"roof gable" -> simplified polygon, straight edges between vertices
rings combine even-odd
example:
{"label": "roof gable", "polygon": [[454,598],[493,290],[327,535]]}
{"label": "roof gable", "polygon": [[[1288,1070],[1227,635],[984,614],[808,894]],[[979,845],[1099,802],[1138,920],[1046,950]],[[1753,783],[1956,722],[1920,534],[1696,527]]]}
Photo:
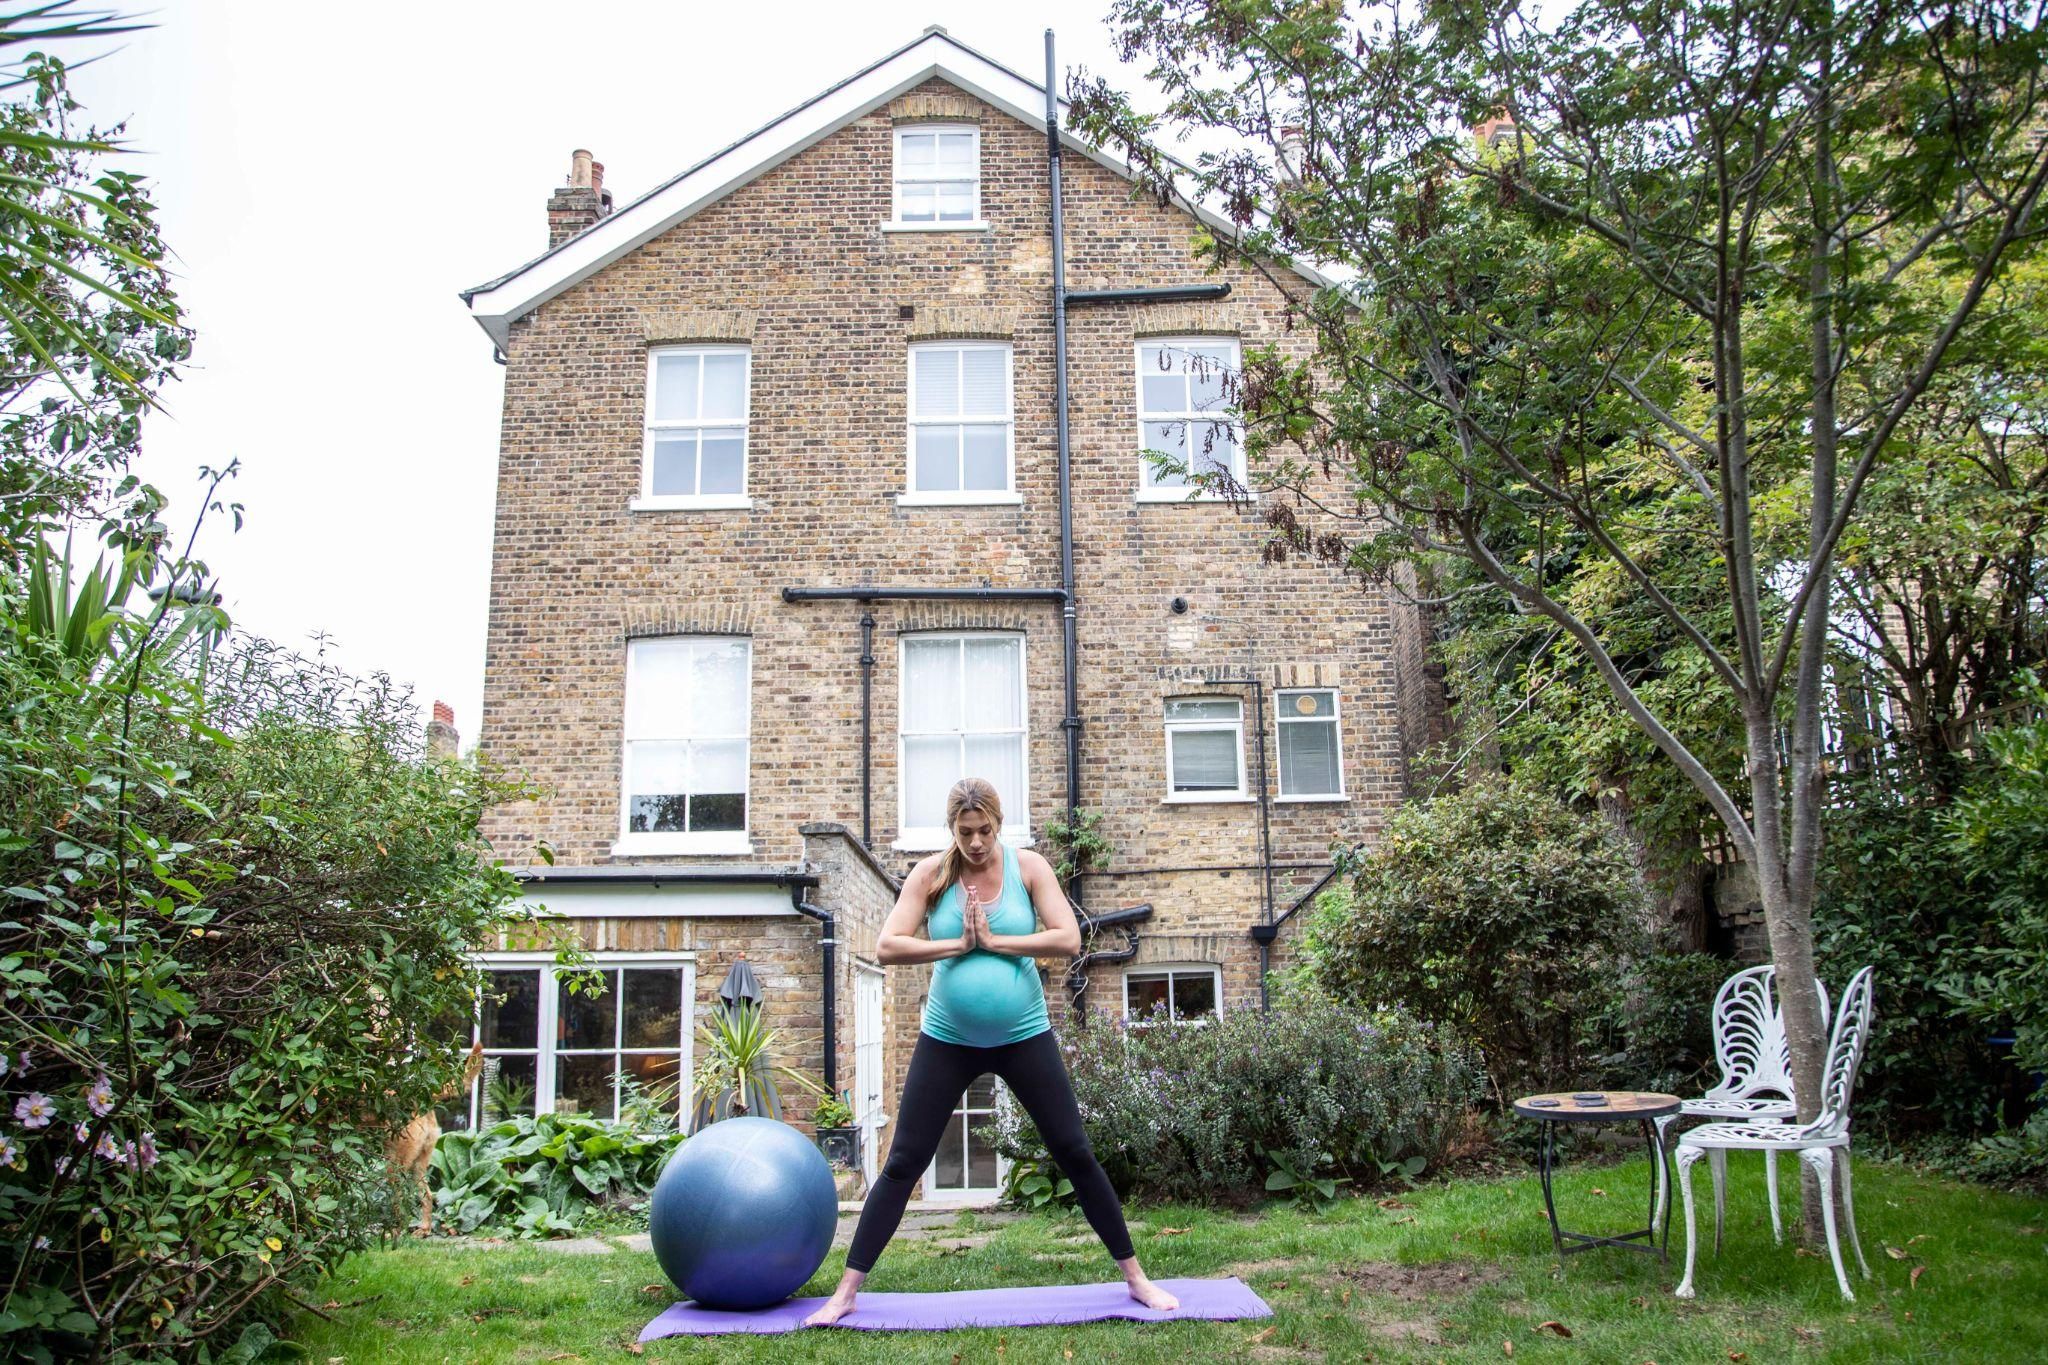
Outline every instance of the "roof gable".
{"label": "roof gable", "polygon": [[[1045,129],[1045,88],[934,29],[686,170],[517,269],[461,294],[474,316],[500,348],[507,343],[511,323],[683,221],[806,150],[863,115],[936,76],[1042,133]],[[1065,128],[1065,101],[1061,101],[1061,143],[1127,179],[1135,178],[1129,165],[1086,144]],[[1195,215],[1214,229],[1233,230],[1225,217],[1208,207],[1196,206]],[[1312,283],[1324,283],[1318,275],[1301,270]]]}

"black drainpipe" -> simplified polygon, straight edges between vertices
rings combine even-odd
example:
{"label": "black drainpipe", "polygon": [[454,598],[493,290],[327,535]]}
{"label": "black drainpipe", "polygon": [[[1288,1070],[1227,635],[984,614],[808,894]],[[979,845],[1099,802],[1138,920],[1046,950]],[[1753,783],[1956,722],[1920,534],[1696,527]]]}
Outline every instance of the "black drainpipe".
{"label": "black drainpipe", "polygon": [[865,603],[860,623],[862,632],[860,661],[862,682],[861,743],[861,780],[862,846],[871,851],[873,843],[871,809],[871,727],[872,685],[875,660],[872,644],[875,619],[870,606]]}
{"label": "black drainpipe", "polygon": [[805,886],[800,882],[793,882],[790,889],[792,906],[797,912],[820,922],[822,929],[820,940],[824,981],[822,993],[823,1045],[823,1085],[829,1095],[838,1096],[836,1072],[836,985],[835,964],[836,924],[832,912],[812,904],[805,895]]}
{"label": "black drainpipe", "polygon": [[1085,936],[1104,928],[1116,927],[1121,929],[1126,944],[1121,949],[1103,949],[1085,953],[1071,960],[1067,969],[1065,980],[1071,1003],[1071,1014],[1085,1026],[1086,1014],[1085,1001],[1088,984],[1087,970],[1093,963],[1127,961],[1136,955],[1139,935],[1133,925],[1138,921],[1150,918],[1154,908],[1148,903],[1093,916],[1081,915],[1078,920]]}
{"label": "black drainpipe", "polygon": [[1080,761],[1081,719],[1079,715],[1077,669],[1078,652],[1072,524],[1071,475],[1060,131],[1055,80],[1054,35],[1050,28],[1045,33],[1046,79],[1045,83],[1053,269],[1052,303],[1055,349],[1055,417],[1057,445],[1065,701],[1065,715],[1061,723],[1066,739],[1066,821],[1071,829],[1076,821],[1080,797]]}

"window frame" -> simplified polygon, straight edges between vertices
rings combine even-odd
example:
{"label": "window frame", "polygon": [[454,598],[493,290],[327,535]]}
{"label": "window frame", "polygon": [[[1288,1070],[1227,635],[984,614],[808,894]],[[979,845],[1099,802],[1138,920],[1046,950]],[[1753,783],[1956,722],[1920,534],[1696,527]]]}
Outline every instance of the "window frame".
{"label": "window frame", "polygon": [[[1277,791],[1274,800],[1287,803],[1345,802],[1350,799],[1345,779],[1341,692],[1336,686],[1321,687],[1297,687],[1276,689],[1274,695],[1275,744],[1274,768]],[[1285,748],[1281,743],[1281,727],[1288,724],[1330,726],[1333,732],[1336,756],[1337,791],[1330,793],[1291,794],[1287,792]],[[1327,693],[1332,701],[1330,717],[1300,718],[1285,715],[1284,699],[1305,693]]]}
{"label": "window frame", "polygon": [[[534,1049],[492,1049],[485,1055],[535,1056],[534,1115],[555,1112],[558,1047],[560,980],[563,971],[549,952],[506,951],[477,953],[470,961],[482,972],[533,972],[540,980],[536,1013],[536,1041]],[[672,969],[681,973],[682,1007],[679,1020],[678,1075],[688,1077],[694,1075],[694,1038],[697,953],[689,951],[616,951],[593,953],[586,965],[601,971]],[[481,1131],[486,1072],[481,1070],[468,1089],[466,1103],[470,1132]],[[623,1010],[615,1010],[613,1056],[626,1051],[667,1053],[669,1049],[626,1049],[616,1045],[623,1033]],[[679,1094],[676,1131],[686,1131],[689,1118],[689,1093],[686,1085]],[[472,1013],[471,1046],[481,1041],[482,995],[479,991]],[[577,1049],[569,1055],[593,1055],[593,1050]],[[618,1094],[615,1082],[613,1103],[616,1111]]]}
{"label": "window frame", "polygon": [[[1253,799],[1249,791],[1244,749],[1245,727],[1243,698],[1225,693],[1186,693],[1161,698],[1167,784],[1164,804],[1207,804],[1248,801]],[[1175,789],[1175,768],[1173,735],[1183,732],[1210,732],[1225,730],[1233,732],[1236,742],[1237,789],[1227,792],[1180,792]],[[1235,705],[1237,714],[1234,722],[1213,720],[1179,721],[1166,719],[1165,708],[1176,701],[1225,701]]]}
{"label": "window frame", "polygon": [[[890,848],[900,852],[934,852],[945,848],[953,837],[943,825],[936,827],[906,826],[907,796],[906,742],[910,737],[948,733],[939,731],[907,732],[904,721],[908,713],[908,653],[912,644],[993,639],[1015,640],[1018,653],[1019,702],[1020,792],[999,792],[1006,806],[1000,841],[1014,848],[1032,845],[1030,821],[1030,691],[1028,671],[1028,636],[1022,631],[994,630],[943,630],[906,633],[899,637],[897,655],[898,689],[896,727],[897,801],[897,835]],[[953,732],[963,737],[969,734],[995,735],[1007,732],[994,730],[972,731]]]}
{"label": "window frame", "polygon": [[[615,856],[646,854],[711,855],[753,853],[751,785],[753,646],[752,636],[724,634],[679,634],[637,637],[627,641],[620,716],[620,792],[618,834],[610,851]],[[743,734],[733,735],[641,736],[638,741],[663,742],[740,739],[745,746],[742,770],[743,827],[736,831],[635,831],[631,830],[631,750],[636,738],[627,733],[635,671],[634,660],[638,647],[659,642],[737,641],[745,645],[746,673],[742,696]]]}
{"label": "window frame", "polygon": [[[985,231],[989,226],[983,217],[981,194],[981,128],[979,122],[935,120],[898,124],[891,130],[891,192],[890,215],[883,225],[884,231]],[[959,177],[905,177],[903,173],[903,141],[906,136],[965,132],[972,137],[973,176],[967,182],[971,187],[971,217],[965,220],[906,220],[903,216],[903,185],[938,185],[963,183]]]}
{"label": "window frame", "polygon": [[[750,508],[751,406],[751,345],[742,343],[692,343],[654,345],[647,348],[642,424],[642,456],[638,494],[628,503],[631,511],[680,510],[742,510]],[[699,418],[687,420],[675,419],[657,422],[654,414],[660,357],[687,353],[703,357],[715,355],[739,355],[742,359],[743,386],[741,412],[737,423],[730,420],[706,421],[702,416],[702,364],[699,360]],[[707,430],[730,430],[737,425],[741,435],[741,487],[738,493],[655,494],[652,490],[654,453],[658,433],[696,430],[700,435],[698,484],[701,488],[701,433]]]}
{"label": "window frame", "polygon": [[[1123,997],[1123,1019],[1127,1029],[1147,1029],[1161,1026],[1174,1027],[1209,1027],[1217,1022],[1225,1008],[1221,965],[1214,963],[1192,962],[1173,962],[1126,966],[1120,974]],[[1134,975],[1156,976],[1165,975],[1168,979],[1169,1018],[1163,1021],[1151,1021],[1132,1019],[1129,982]],[[1209,974],[1215,1007],[1213,1013],[1185,1018],[1178,1017],[1174,1003],[1174,978],[1179,975],[1194,975],[1202,973]]]}
{"label": "window frame", "polygon": [[[1016,483],[1014,344],[1007,340],[961,338],[912,342],[906,350],[905,409],[906,414],[904,491],[897,495],[898,506],[1021,505],[1023,500]],[[917,452],[916,441],[919,429],[925,426],[984,426],[992,424],[988,415],[921,418],[916,411],[917,369],[919,355],[942,352],[1001,351],[1004,359],[1004,400],[1002,422],[1004,434],[1005,488],[998,490],[922,490],[916,487]],[[964,463],[964,432],[960,456]]]}
{"label": "window frame", "polygon": [[[1231,372],[1242,374],[1242,339],[1234,334],[1137,337],[1133,349],[1133,391],[1136,416],[1138,479],[1135,500],[1144,503],[1229,502],[1227,495],[1190,484],[1181,486],[1154,484],[1154,468],[1143,453],[1147,448],[1144,428],[1148,422],[1215,422],[1217,418],[1190,410],[1173,413],[1150,413],[1145,406],[1146,348],[1206,347],[1227,346],[1231,354],[1227,365]],[[1242,416],[1232,407],[1230,423],[1237,434],[1230,475],[1244,489],[1248,500],[1257,501],[1257,494],[1249,488]]]}

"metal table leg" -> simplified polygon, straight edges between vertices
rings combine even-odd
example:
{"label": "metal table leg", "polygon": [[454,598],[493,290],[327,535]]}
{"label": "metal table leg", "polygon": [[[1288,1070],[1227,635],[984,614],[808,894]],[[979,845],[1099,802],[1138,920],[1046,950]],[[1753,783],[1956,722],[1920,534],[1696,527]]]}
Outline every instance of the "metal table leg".
{"label": "metal table leg", "polygon": [[1560,1258],[1567,1253],[1554,1202],[1552,1182],[1555,1156],[1555,1123],[1546,1119],[1540,1124],[1539,1147],[1539,1176],[1556,1253]]}

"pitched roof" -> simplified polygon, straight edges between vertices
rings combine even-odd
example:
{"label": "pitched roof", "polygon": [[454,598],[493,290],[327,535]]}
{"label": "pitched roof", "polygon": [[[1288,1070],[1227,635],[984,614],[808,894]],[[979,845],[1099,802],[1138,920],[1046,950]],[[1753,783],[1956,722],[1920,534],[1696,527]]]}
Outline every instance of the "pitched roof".
{"label": "pitched roof", "polygon": [[[500,347],[507,343],[509,324],[694,214],[802,152],[859,117],[936,75],[1042,133],[1045,128],[1045,87],[974,50],[936,27],[686,170],[516,269],[460,294],[480,324]],[[1133,170],[1124,162],[1086,144],[1065,128],[1065,102],[1061,101],[1063,145],[1129,179]],[[1211,205],[1196,205],[1195,216],[1214,229],[1229,232],[1236,228]],[[1294,268],[1313,284],[1326,283],[1325,278],[1299,264]]]}

